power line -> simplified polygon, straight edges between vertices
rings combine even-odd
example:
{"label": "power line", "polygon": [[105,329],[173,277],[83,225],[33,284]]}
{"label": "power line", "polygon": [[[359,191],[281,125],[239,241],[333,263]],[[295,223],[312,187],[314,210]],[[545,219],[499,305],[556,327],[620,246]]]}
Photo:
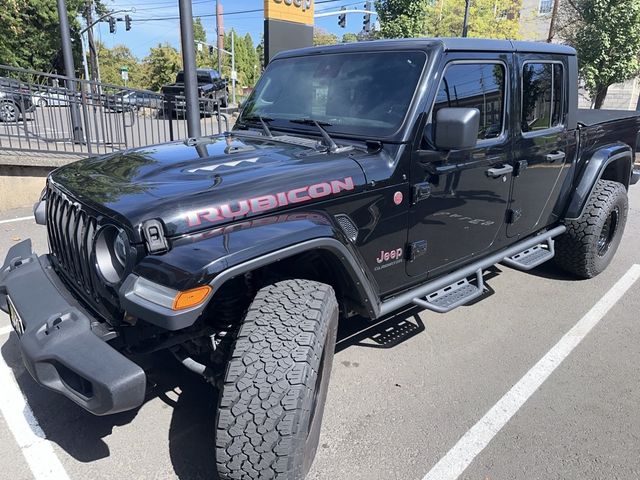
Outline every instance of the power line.
{"label": "power line", "polygon": [[[258,9],[241,10],[228,12],[223,12],[223,16],[237,15],[247,13],[253,13],[262,12],[265,10],[262,8]],[[172,16],[168,17],[154,17],[133,19],[136,21],[143,22],[161,20],[176,20],[180,18],[179,16]],[[336,3],[345,0],[321,0],[316,2],[316,4]],[[201,18],[215,17],[217,15],[214,13],[210,14],[196,15],[196,17]],[[143,10],[149,10],[148,8]],[[203,2],[207,0],[203,0],[202,4]],[[354,3],[349,5],[356,4]]]}

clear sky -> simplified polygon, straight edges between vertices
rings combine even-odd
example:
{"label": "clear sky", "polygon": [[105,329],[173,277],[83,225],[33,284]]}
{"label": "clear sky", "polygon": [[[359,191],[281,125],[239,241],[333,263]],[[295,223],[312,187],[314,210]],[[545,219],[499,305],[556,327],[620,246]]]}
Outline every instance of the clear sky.
{"label": "clear sky", "polygon": [[[180,48],[179,19],[161,20],[147,20],[152,19],[178,16],[178,0],[105,0],[105,5],[111,10],[131,9],[136,11],[128,14],[132,17],[132,29],[126,32],[124,22],[118,22],[116,34],[110,34],[108,23],[100,22],[95,29],[96,37],[109,47],[119,44],[127,45],[137,57],[142,58],[148,53],[149,48],[161,43],[167,42],[176,47]],[[255,44],[259,43],[263,30],[263,12],[264,0],[221,0],[225,13],[248,10],[260,10],[258,11],[224,16],[225,32],[233,28],[241,35],[251,34]],[[340,38],[344,33],[361,31],[363,16],[359,12],[347,15],[347,25],[345,29],[338,27],[337,16],[316,19],[316,26],[335,34]],[[342,5],[352,8],[363,8],[366,0],[334,0],[327,2],[315,5],[316,13],[339,10]],[[194,17],[215,14],[216,0],[192,0]],[[215,39],[215,16],[201,18],[209,40]],[[117,15],[124,18],[124,12]]]}

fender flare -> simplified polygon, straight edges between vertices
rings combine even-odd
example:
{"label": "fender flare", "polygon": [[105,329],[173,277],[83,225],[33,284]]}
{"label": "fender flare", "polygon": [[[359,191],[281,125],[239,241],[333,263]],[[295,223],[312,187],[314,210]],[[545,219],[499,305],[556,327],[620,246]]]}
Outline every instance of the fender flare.
{"label": "fender flare", "polygon": [[574,220],[580,218],[582,214],[586,204],[594,189],[597,181],[601,179],[607,167],[615,162],[629,162],[628,174],[623,183],[626,189],[628,188],[631,176],[633,165],[633,151],[627,144],[617,143],[596,150],[589,159],[581,174],[581,177],[572,194],[564,217],[567,220]]}
{"label": "fender flare", "polygon": [[215,293],[227,280],[243,274],[280,261],[299,254],[313,250],[323,250],[332,255],[340,262],[350,276],[371,318],[378,318],[380,311],[378,299],[363,268],[346,246],[337,239],[329,237],[322,237],[301,242],[251,259],[225,269],[209,283]]}

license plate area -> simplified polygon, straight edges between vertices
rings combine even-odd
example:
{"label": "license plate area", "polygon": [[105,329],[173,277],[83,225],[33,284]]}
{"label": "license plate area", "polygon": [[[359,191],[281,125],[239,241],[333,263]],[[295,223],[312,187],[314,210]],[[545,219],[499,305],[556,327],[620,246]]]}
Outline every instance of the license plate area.
{"label": "license plate area", "polygon": [[10,320],[12,327],[19,336],[25,333],[25,327],[24,323],[10,297],[7,297],[7,301],[9,313]]}

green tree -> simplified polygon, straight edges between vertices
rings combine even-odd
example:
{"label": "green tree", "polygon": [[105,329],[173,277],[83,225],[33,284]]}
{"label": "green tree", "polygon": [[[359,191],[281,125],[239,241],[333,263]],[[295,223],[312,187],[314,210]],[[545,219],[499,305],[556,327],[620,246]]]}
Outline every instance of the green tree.
{"label": "green tree", "polygon": [[[196,49],[196,66],[199,68],[210,68],[214,65],[213,60],[213,56],[210,51],[210,47],[207,45],[202,45],[200,48],[198,45],[194,45],[194,49]],[[207,38],[206,33],[200,17],[194,19],[193,23],[194,33],[194,40],[197,42],[207,43]]]}
{"label": "green tree", "polygon": [[426,16],[426,12],[430,5],[431,0],[376,0],[375,5],[380,25],[380,30],[379,35],[383,38],[406,38],[417,37],[426,35],[429,20]]}
{"label": "green tree", "polygon": [[570,18],[558,34],[577,49],[580,74],[584,81],[586,87],[594,101],[594,107],[598,109],[602,107],[610,85],[624,81],[638,75],[640,68],[640,2],[636,0],[578,0],[567,5],[570,12],[564,12],[564,18]]}
{"label": "green tree", "polygon": [[195,41],[206,42],[206,33],[200,17],[199,19],[199,17],[194,19],[193,23],[194,39]]}
{"label": "green tree", "polygon": [[127,86],[134,88],[144,88],[144,79],[142,73],[143,69],[138,60],[132,53],[129,48],[123,45],[117,45],[110,49],[106,47],[103,43],[97,41],[96,46],[100,63],[101,79],[103,82],[118,85],[124,85],[124,81],[122,80],[120,71],[122,67],[127,67],[129,80],[128,78]]}
{"label": "green tree", "polygon": [[156,47],[151,48],[149,54],[143,59],[142,66],[142,85],[150,90],[159,91],[162,86],[174,82],[176,73],[182,69],[182,60],[178,50],[166,43],[160,44]]}
{"label": "green tree", "polygon": [[244,38],[244,42],[247,53],[246,77],[247,79],[246,86],[254,86],[260,76],[261,70],[260,66],[261,62],[258,56],[258,52],[253,42],[251,35],[247,33]]}
{"label": "green tree", "polygon": [[[380,23],[380,29],[379,36],[385,38],[398,38],[426,36],[431,37],[445,37],[460,36],[462,32],[465,6],[465,0],[377,0],[376,5]],[[468,33],[469,37],[497,38],[517,38],[519,34],[519,26],[518,17],[522,0],[506,0],[499,2],[492,0],[471,0],[469,15]]]}
{"label": "green tree", "polygon": [[338,43],[338,37],[335,35],[323,29],[315,27],[313,31],[313,46],[328,45],[333,45]]}
{"label": "green tree", "polygon": [[258,57],[260,63],[259,66],[260,73],[264,70],[265,66],[265,58],[264,60],[265,50],[264,37],[262,34],[260,41],[260,42],[256,48],[256,53]]}
{"label": "green tree", "polygon": [[342,38],[341,42],[344,43],[348,43],[357,42],[358,40],[358,36],[354,33],[345,33]]}
{"label": "green tree", "polygon": [[[51,0],[1,0],[0,5],[0,22],[2,32],[0,36],[0,64],[7,64],[13,66],[48,72],[56,71],[60,73],[64,73],[60,36],[59,21],[56,2]],[[73,45],[76,69],[80,70],[82,56],[79,35],[80,25],[76,18],[84,8],[84,0],[66,0]]]}

